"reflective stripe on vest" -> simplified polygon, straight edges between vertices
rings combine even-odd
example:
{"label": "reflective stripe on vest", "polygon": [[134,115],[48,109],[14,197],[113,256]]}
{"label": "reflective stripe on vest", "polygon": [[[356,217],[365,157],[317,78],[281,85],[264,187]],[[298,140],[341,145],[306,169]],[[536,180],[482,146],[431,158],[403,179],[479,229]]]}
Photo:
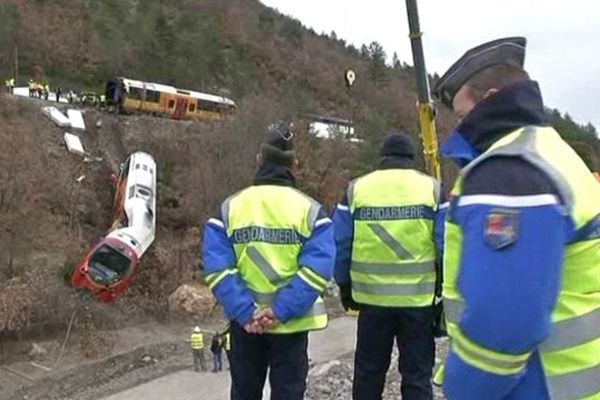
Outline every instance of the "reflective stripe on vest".
{"label": "reflective stripe on vest", "polygon": [[[277,290],[287,284],[296,275],[316,290],[323,291],[328,282],[309,268],[298,265],[298,257],[303,244],[310,236],[316,224],[321,206],[309,197],[294,188],[268,185],[257,185],[248,188],[228,198],[221,206],[222,219],[235,252],[237,263],[235,268],[251,293],[258,308],[265,308],[271,306]],[[327,316],[322,299],[319,297],[310,310],[304,316],[277,325],[269,333],[290,333],[324,328],[327,324]]]}
{"label": "reflective stripe on vest", "polygon": [[353,297],[358,303],[387,307],[420,307],[432,305],[435,288],[435,249],[433,241],[433,222],[439,194],[439,184],[432,178],[414,170],[402,169],[390,169],[372,172],[350,183],[347,193],[349,211],[353,214],[354,230],[350,271]]}
{"label": "reflective stripe on vest", "polygon": [[500,375],[512,375],[521,372],[527,364],[530,353],[515,355],[503,353],[495,352],[480,346],[468,339],[458,327],[454,332],[451,343],[452,349],[458,356],[469,364],[487,372]]}
{"label": "reflective stripe on vest", "polygon": [[552,400],[570,400],[589,399],[592,395],[594,399],[598,399],[598,393],[600,393],[600,365],[583,370],[573,372],[555,376],[551,376],[547,378],[547,383],[552,396]]}
{"label": "reflective stripe on vest", "polygon": [[368,295],[395,296],[393,295],[401,296],[430,295],[435,288],[435,282],[421,282],[414,284],[383,284],[365,283],[356,281],[352,281],[352,289],[354,293],[361,295],[363,294]]}
{"label": "reflective stripe on vest", "polygon": [[600,327],[600,308],[580,316],[554,323],[551,336],[541,344],[541,349],[545,352],[549,352],[558,351],[567,348],[578,346],[592,341],[598,339],[600,335],[599,331]]}
{"label": "reflective stripe on vest", "polygon": [[246,248],[246,252],[251,261],[256,265],[263,274],[273,285],[277,285],[282,283],[283,279],[260,253],[255,247],[249,246]]}
{"label": "reflective stripe on vest", "polygon": [[[465,305],[456,285],[463,237],[460,227],[451,220],[457,207],[468,205],[477,199],[463,200],[460,196],[464,179],[472,168],[492,156],[513,156],[522,158],[547,174],[558,188],[563,206],[570,216],[576,229],[573,239],[566,245],[562,268],[561,290],[552,314],[553,325],[550,336],[538,347],[543,368],[546,376],[548,389],[552,400],[567,400],[600,399],[600,253],[598,249],[600,241],[595,221],[600,220],[600,187],[583,162],[552,128],[526,127],[503,137],[485,153],[463,169],[453,191],[453,198],[446,223],[444,262],[444,304],[449,334],[455,343],[462,334],[458,326],[460,315]],[[466,354],[456,352],[468,363],[485,370]]]}
{"label": "reflective stripe on vest", "polygon": [[403,263],[370,263],[352,262],[351,268],[357,272],[366,274],[383,275],[409,275],[420,274],[435,273],[435,263],[432,261],[425,261],[427,262]]}
{"label": "reflective stripe on vest", "polygon": [[191,348],[196,350],[203,349],[204,347],[203,334],[201,333],[193,333],[190,338],[191,344]]}
{"label": "reflective stripe on vest", "polygon": [[446,321],[454,324],[458,324],[460,316],[464,308],[464,302],[460,299],[456,299],[445,297],[443,303],[443,305]]}

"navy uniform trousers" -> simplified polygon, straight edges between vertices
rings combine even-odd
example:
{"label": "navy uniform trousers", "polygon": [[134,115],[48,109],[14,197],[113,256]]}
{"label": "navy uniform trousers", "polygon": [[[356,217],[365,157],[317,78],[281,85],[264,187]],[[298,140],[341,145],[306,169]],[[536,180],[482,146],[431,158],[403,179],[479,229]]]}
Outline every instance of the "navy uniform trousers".
{"label": "navy uniform trousers", "polygon": [[400,355],[398,369],[402,377],[401,392],[403,400],[431,400],[433,396],[432,392],[431,379],[435,356],[435,348],[433,324],[433,318],[434,312],[432,307],[415,308],[390,308],[370,306],[361,306],[358,320],[357,343],[354,368],[353,395],[353,400],[381,400],[386,377],[389,367],[394,341],[397,343]]}
{"label": "navy uniform trousers", "polygon": [[308,357],[307,353],[308,341],[308,332],[288,334],[270,334],[256,335],[248,334],[238,323],[231,323],[231,358],[230,369],[232,381],[231,394],[231,400],[262,400],[263,389],[268,369],[271,389],[271,400],[303,400],[306,388],[306,381],[308,370]]}

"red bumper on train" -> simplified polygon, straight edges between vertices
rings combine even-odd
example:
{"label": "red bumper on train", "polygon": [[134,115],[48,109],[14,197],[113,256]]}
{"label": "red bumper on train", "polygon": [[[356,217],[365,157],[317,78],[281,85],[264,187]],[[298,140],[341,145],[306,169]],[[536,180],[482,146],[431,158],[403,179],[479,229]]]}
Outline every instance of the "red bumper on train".
{"label": "red bumper on train", "polygon": [[72,287],[89,291],[100,301],[106,303],[111,302],[129,286],[133,277],[138,260],[136,253],[130,246],[118,239],[114,238],[104,238],[89,251],[84,255],[73,272],[71,283]]}

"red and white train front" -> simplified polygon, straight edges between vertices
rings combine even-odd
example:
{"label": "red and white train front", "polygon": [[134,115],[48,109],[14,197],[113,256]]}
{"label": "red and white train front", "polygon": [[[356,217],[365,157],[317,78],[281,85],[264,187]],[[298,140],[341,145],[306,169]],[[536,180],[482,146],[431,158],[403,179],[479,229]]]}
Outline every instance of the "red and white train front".
{"label": "red and white train front", "polygon": [[109,302],[114,300],[118,294],[124,291],[131,283],[138,261],[155,239],[156,213],[156,164],[152,156],[143,152],[136,152],[129,156],[126,162],[122,166],[116,185],[112,219],[108,233],[85,254],[75,269],[71,282],[73,287],[90,291],[102,302]]}

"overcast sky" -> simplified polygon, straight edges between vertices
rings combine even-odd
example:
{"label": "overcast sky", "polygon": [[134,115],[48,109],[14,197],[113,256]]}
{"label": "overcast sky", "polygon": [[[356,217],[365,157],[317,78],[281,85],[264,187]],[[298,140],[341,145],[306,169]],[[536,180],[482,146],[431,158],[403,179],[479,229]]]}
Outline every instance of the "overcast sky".
{"label": "overcast sky", "polygon": [[[500,37],[521,35],[528,37],[528,50],[525,67],[533,78],[540,82],[545,101],[548,106],[567,112],[579,123],[591,122],[600,130],[600,1],[590,0],[420,0],[419,9],[421,28],[424,33],[424,49],[428,71],[442,73],[468,49],[480,43]],[[405,4],[405,0],[260,0],[266,4],[296,18],[319,33],[335,31],[338,36],[357,46],[374,41],[381,43],[390,57],[395,50],[402,61],[412,64]]]}

